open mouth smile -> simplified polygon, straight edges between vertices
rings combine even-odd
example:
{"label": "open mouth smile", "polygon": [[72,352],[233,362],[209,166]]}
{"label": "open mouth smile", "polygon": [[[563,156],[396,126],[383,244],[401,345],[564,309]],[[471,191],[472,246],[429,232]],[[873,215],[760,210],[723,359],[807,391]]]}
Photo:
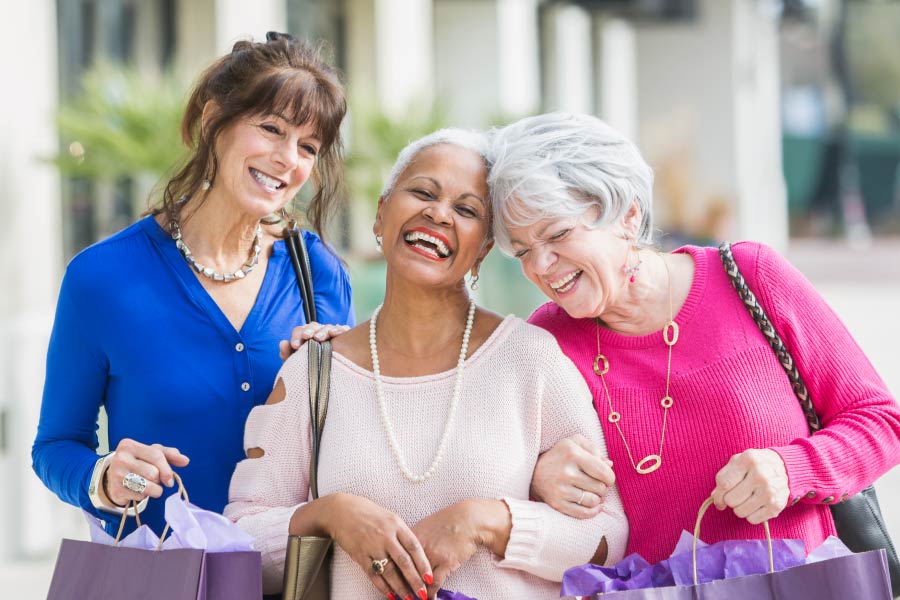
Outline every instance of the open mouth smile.
{"label": "open mouth smile", "polygon": [[554,290],[558,294],[564,294],[573,288],[582,274],[582,269],[577,271],[574,271],[555,281],[548,283],[549,287]]}
{"label": "open mouth smile", "polygon": [[432,233],[417,229],[406,233],[403,240],[414,250],[430,258],[437,260],[444,260],[452,254],[452,251],[447,240]]}
{"label": "open mouth smile", "polygon": [[249,170],[254,179],[265,189],[270,192],[274,192],[283,188],[287,185],[284,181],[270,176],[258,170],[251,167]]}

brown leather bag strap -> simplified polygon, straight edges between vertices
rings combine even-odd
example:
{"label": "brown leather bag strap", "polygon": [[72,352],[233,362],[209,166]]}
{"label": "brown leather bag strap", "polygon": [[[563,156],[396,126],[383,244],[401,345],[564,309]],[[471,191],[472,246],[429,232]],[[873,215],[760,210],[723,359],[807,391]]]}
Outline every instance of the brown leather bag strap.
{"label": "brown leather bag strap", "polygon": [[327,413],[330,389],[330,378],[332,349],[330,341],[320,342],[310,339],[307,343],[309,360],[308,377],[311,435],[311,452],[309,484],[313,499],[318,499],[317,476],[317,471],[321,439]]}
{"label": "brown leather bag strap", "polygon": [[770,345],[789,379],[792,387],[806,418],[810,433],[815,433],[821,429],[821,424],[809,396],[808,390],[799,373],[787,348],[772,324],[766,313],[745,281],[733,257],[730,243],[726,241],[721,243],[719,247],[719,253],[726,272],[732,284],[760,330]]}

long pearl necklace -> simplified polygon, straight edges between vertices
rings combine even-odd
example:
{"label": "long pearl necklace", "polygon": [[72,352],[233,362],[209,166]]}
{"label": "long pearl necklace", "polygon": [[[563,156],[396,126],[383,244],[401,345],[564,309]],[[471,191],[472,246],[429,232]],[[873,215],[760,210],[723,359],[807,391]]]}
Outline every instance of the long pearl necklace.
{"label": "long pearl necklace", "polygon": [[194,258],[191,251],[183,241],[178,221],[172,220],[171,225],[173,231],[172,235],[177,247],[189,265],[199,273],[212,280],[222,282],[231,282],[242,279],[258,264],[261,248],[262,229],[259,223],[257,227],[252,252],[247,261],[238,269],[233,272],[220,273],[197,262]]}
{"label": "long pearl necklace", "polygon": [[403,456],[395,433],[388,417],[378,357],[376,335],[376,322],[383,305],[379,305],[374,311],[370,321],[369,341],[375,382],[375,390],[381,421],[388,439],[389,445],[395,460],[405,478],[414,483],[424,482],[432,476],[441,462],[449,439],[459,402],[466,354],[468,350],[469,340],[474,320],[475,302],[470,300],[466,324],[463,336],[457,367],[457,372],[448,415],[438,448],[430,465],[423,475],[415,475],[410,471]]}
{"label": "long pearl necklace", "polygon": [[594,361],[593,368],[595,372],[600,378],[609,408],[608,421],[614,425],[624,445],[632,465],[636,472],[643,475],[654,472],[661,467],[665,437],[668,412],[674,402],[670,394],[670,384],[672,349],[678,340],[679,332],[678,324],[674,320],[673,313],[671,275],[665,258],[661,257],[665,267],[667,275],[669,318],[662,332],[663,340],[668,347],[667,366],[665,385],[665,394],[660,403],[663,409],[663,417],[658,454],[649,454],[636,463],[629,445],[625,437],[619,422],[622,417],[613,407],[610,393],[605,378],[609,370],[609,361],[600,351],[600,326],[598,319],[596,323],[597,343],[597,354]]}

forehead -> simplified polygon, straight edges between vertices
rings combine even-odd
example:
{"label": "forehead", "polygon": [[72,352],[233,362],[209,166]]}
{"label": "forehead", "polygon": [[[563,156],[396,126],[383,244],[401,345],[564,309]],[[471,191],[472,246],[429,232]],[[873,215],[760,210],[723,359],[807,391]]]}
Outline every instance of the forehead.
{"label": "forehead", "polygon": [[409,179],[413,177],[426,175],[435,179],[444,184],[452,182],[486,191],[487,185],[486,179],[487,175],[485,164],[482,156],[474,150],[451,144],[443,143],[428,147],[419,152],[410,162],[401,174],[400,179]]}
{"label": "forehead", "polygon": [[548,235],[555,233],[557,229],[565,227],[570,227],[578,224],[580,220],[575,217],[566,217],[554,216],[540,219],[525,225],[511,226],[508,229],[511,244],[526,244],[543,239]]}

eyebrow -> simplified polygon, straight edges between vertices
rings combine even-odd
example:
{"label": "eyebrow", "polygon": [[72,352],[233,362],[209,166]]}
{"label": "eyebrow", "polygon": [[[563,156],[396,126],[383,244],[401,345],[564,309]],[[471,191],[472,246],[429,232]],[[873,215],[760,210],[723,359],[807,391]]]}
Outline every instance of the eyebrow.
{"label": "eyebrow", "polygon": [[[548,222],[539,230],[535,236],[540,241],[547,229],[551,227],[555,222]],[[525,246],[525,243],[515,238],[510,238],[510,244],[516,244],[520,246]]]}
{"label": "eyebrow", "polygon": [[[433,184],[439,191],[442,190],[442,186],[438,180],[432,177],[425,175],[417,175],[410,178],[409,183],[417,179],[423,179],[427,180]],[[471,192],[466,192],[458,197],[457,199],[465,198],[470,196],[478,200],[483,206],[483,207],[487,207],[487,204],[483,198]]]}
{"label": "eyebrow", "polygon": [[[283,114],[279,113],[268,113],[268,115],[262,115],[265,116],[269,116],[276,117],[280,119],[286,123],[293,125],[292,121],[286,118]],[[321,145],[322,143],[321,139],[316,134],[310,135],[312,136],[307,136],[307,139],[317,142]]]}

